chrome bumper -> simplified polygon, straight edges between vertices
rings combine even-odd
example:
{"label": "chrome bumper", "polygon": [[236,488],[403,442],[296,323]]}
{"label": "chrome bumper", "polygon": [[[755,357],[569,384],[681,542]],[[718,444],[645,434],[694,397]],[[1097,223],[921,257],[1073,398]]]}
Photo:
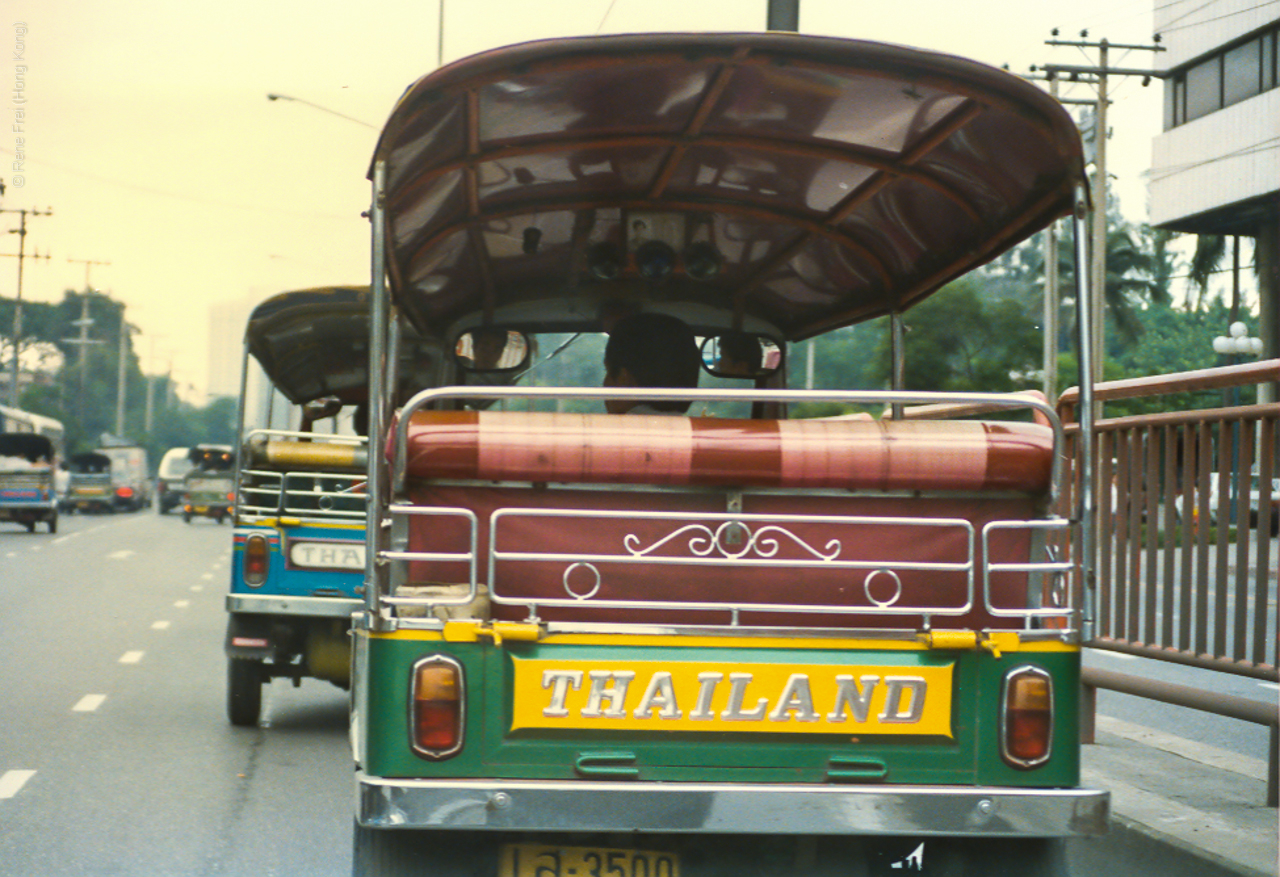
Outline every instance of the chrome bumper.
{"label": "chrome bumper", "polygon": [[377,779],[357,771],[357,819],[360,825],[377,828],[459,828],[510,831],[635,831],[823,835],[999,836],[1056,837],[1105,834],[1109,815],[1109,792],[1081,789],[1023,789],[934,786],[895,787],[664,783],[632,783],[499,780],[437,780]]}
{"label": "chrome bumper", "polygon": [[270,614],[347,618],[364,607],[364,602],[358,599],[334,597],[305,597],[262,594],[228,594],[226,600],[226,611],[234,613]]}

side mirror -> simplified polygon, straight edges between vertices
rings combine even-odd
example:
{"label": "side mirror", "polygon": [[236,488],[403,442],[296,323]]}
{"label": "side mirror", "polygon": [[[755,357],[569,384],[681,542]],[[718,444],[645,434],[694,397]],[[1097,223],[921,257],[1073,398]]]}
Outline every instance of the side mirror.
{"label": "side mirror", "polygon": [[707,337],[702,344],[702,354],[704,366],[709,373],[717,377],[755,379],[773,375],[781,366],[782,350],[779,344],[766,336],[734,331]]}
{"label": "side mirror", "polygon": [[519,370],[525,367],[530,357],[531,345],[527,336],[520,331],[488,327],[481,327],[464,333],[458,338],[454,350],[455,361],[469,372],[507,372]]}

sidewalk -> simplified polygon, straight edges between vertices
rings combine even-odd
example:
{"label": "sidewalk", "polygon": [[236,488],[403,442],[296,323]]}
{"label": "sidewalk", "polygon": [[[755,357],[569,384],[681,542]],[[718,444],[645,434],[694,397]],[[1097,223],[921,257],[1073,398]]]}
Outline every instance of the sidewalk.
{"label": "sidewalk", "polygon": [[1280,817],[1276,809],[1265,807],[1265,762],[1101,715],[1097,719],[1097,743],[1083,746],[1083,785],[1111,791],[1112,827],[1108,837],[1073,841],[1070,852],[1074,873],[1191,875],[1209,877],[1277,875]]}

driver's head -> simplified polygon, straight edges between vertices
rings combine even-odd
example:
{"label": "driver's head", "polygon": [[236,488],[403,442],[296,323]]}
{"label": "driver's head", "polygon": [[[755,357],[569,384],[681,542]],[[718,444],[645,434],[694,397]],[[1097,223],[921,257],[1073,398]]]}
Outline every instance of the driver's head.
{"label": "driver's head", "polygon": [[508,344],[508,330],[486,326],[478,328],[472,332],[473,356],[474,367],[481,369],[492,369],[497,367]]}
{"label": "driver's head", "polygon": [[[620,319],[611,329],[604,356],[605,374],[604,387],[681,388],[697,386],[700,372],[700,355],[694,335],[689,326],[676,317],[658,313],[638,313]],[[641,404],[660,411],[685,412],[690,405],[690,401],[666,401],[638,402],[630,400],[607,400],[604,407],[611,413],[624,413]]]}

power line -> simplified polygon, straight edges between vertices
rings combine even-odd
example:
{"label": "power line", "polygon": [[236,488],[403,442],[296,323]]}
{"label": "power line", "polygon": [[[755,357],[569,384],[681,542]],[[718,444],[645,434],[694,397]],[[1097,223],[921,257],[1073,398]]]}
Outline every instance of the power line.
{"label": "power line", "polygon": [[[1239,15],[1250,13],[1268,6],[1276,5],[1280,0],[1265,0],[1251,7],[1216,16],[1171,27],[1166,25],[1159,33],[1164,34],[1210,23]],[[1201,6],[1174,20],[1178,21],[1205,7]],[[1204,6],[1211,5],[1207,2]]]}

